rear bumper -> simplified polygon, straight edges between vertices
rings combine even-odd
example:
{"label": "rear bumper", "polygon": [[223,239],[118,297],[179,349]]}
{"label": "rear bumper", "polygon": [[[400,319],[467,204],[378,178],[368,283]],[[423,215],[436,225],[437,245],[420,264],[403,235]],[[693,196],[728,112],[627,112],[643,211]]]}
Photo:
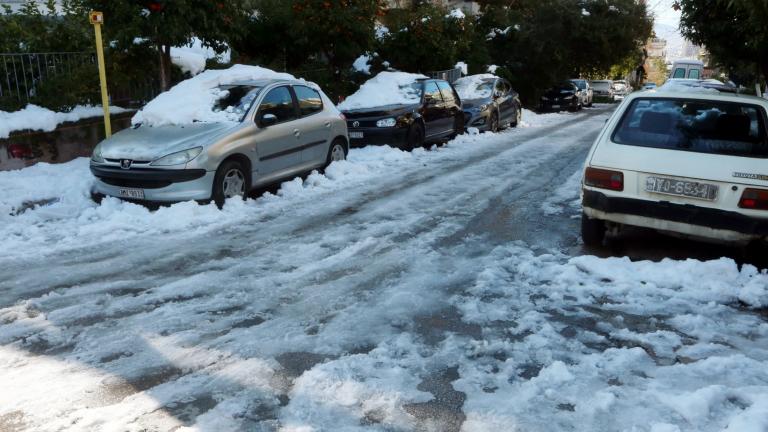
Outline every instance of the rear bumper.
{"label": "rear bumper", "polygon": [[768,238],[768,218],[755,218],[735,212],[688,205],[619,197],[610,197],[600,192],[584,189],[582,199],[583,209],[588,216],[613,222],[650,228],[717,240],[736,241],[745,241]]}
{"label": "rear bumper", "polygon": [[[407,128],[394,127],[390,128],[348,128],[350,147],[355,148],[362,147],[368,145],[388,145],[400,148],[405,145],[407,137]],[[357,132],[363,133],[363,138],[355,138],[351,137]]]}
{"label": "rear bumper", "polygon": [[205,200],[210,199],[212,192],[213,179],[215,172],[209,172],[202,169],[186,169],[176,170],[154,169],[136,169],[124,170],[119,168],[91,165],[91,171],[96,178],[94,186],[94,192],[108,196],[120,197],[120,190],[126,188],[143,189],[145,201],[166,202],[174,202],[192,200]]}

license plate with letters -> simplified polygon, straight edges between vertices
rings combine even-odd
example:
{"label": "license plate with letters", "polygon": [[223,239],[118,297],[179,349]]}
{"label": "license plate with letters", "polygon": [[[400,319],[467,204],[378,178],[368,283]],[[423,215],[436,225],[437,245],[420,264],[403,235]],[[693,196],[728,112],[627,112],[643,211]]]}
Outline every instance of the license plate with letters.
{"label": "license plate with letters", "polygon": [[349,132],[349,137],[353,139],[360,139],[364,138],[364,133],[362,132]]}
{"label": "license plate with letters", "polygon": [[145,197],[143,189],[127,188],[121,188],[118,193],[120,197],[126,198],[137,199],[144,199]]}
{"label": "license plate with letters", "polygon": [[718,185],[681,180],[650,176],[646,178],[646,185],[645,190],[649,192],[671,195],[682,196],[712,201],[717,198],[718,190]]}

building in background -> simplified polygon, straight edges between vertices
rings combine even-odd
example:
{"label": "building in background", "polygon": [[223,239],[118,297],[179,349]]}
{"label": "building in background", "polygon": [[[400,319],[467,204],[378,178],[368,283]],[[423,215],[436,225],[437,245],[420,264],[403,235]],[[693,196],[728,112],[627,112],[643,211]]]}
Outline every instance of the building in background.
{"label": "building in background", "polygon": [[651,38],[648,43],[646,49],[648,57],[653,58],[661,58],[666,59],[667,55],[667,43],[666,39],[656,38]]}

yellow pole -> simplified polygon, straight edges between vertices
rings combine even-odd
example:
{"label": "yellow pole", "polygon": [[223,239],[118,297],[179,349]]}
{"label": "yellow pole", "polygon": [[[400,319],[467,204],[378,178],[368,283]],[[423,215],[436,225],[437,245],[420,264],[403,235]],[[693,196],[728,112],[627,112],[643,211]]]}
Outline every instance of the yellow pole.
{"label": "yellow pole", "polygon": [[94,25],[96,44],[96,49],[100,82],[102,103],[104,114],[104,122],[106,138],[111,137],[111,127],[107,86],[103,47],[101,32],[101,27],[103,23],[103,14],[100,12],[90,12],[90,22]]}

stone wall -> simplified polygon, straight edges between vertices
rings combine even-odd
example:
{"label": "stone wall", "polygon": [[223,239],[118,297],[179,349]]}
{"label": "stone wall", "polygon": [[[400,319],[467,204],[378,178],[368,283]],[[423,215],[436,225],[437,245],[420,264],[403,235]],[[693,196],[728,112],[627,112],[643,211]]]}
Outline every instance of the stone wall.
{"label": "stone wall", "polygon": [[[33,165],[39,162],[58,163],[67,162],[79,157],[89,157],[93,149],[105,137],[103,117],[95,117],[73,122],[68,122],[60,125],[53,132],[29,131],[17,131],[12,133],[8,139],[0,139],[0,171],[18,169]],[[111,115],[111,124],[113,133],[130,126],[130,120],[134,113],[130,112]]]}

